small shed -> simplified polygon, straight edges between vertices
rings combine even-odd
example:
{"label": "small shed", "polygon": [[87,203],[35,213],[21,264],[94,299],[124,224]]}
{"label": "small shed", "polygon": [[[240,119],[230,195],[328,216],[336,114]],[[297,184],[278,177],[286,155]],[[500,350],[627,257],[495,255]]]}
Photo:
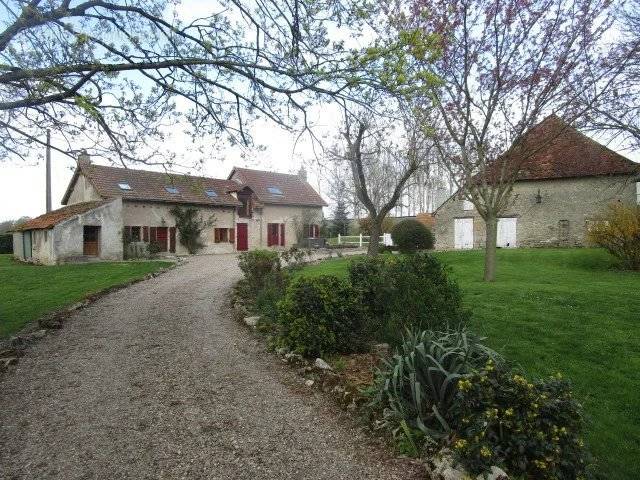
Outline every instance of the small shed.
{"label": "small shed", "polygon": [[76,261],[100,259],[105,260],[123,260],[122,225],[122,200],[118,198],[111,201],[96,201],[77,203],[52,211],[21,224],[13,233],[14,257],[23,261],[48,265]]}

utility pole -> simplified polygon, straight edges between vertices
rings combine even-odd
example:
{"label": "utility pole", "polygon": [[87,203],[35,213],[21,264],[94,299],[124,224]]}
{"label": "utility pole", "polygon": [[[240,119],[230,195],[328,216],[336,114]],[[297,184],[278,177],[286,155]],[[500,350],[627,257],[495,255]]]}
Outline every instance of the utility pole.
{"label": "utility pole", "polygon": [[46,134],[46,195],[46,212],[50,212],[52,210],[51,197],[51,154],[50,135],[50,131],[51,130],[47,129]]}

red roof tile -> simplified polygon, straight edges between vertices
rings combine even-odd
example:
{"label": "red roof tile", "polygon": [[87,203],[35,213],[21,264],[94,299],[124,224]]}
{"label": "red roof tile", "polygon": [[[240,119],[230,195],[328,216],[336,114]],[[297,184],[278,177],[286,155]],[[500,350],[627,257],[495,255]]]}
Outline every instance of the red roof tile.
{"label": "red roof tile", "polygon": [[[120,197],[126,200],[134,200],[221,206],[238,206],[242,205],[227,191],[238,186],[235,182],[228,180],[132,169],[89,164],[80,166],[71,182],[62,202],[67,203],[76,177],[80,173],[85,175],[101,197],[110,199]],[[131,190],[124,190],[119,187],[119,183],[129,184]],[[166,187],[177,187],[177,193],[168,192]],[[217,196],[210,196],[205,193],[209,190],[213,190]]]}
{"label": "red roof tile", "polygon": [[[264,204],[293,205],[321,207],[328,205],[308,182],[304,180],[298,175],[234,167],[228,178],[237,181],[236,186],[239,184],[248,186],[254,193],[259,201]],[[269,191],[270,187],[280,190],[282,194],[275,194]]]}
{"label": "red roof tile", "polygon": [[580,132],[556,116],[552,115],[530,129],[523,137],[520,143],[511,148],[495,165],[495,169],[487,168],[488,175],[500,168],[505,158],[517,171],[517,180],[536,180],[593,176],[640,173],[640,165],[611,150]]}
{"label": "red roof tile", "polygon": [[107,203],[106,201],[94,201],[90,202],[78,203],[55,210],[44,214],[38,217],[31,219],[20,225],[14,231],[20,231],[44,229],[48,229],[53,228],[56,224],[80,214],[85,213]]}

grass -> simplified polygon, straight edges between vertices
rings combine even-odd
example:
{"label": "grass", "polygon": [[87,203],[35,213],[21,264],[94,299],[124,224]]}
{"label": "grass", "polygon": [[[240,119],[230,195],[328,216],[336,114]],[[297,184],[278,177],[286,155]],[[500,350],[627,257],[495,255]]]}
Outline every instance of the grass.
{"label": "grass", "polygon": [[8,336],[22,328],[25,324],[51,312],[80,301],[89,295],[96,293],[113,286],[137,279],[168,265],[167,261],[131,262],[112,262],[81,264],[72,264],[56,266],[39,266],[20,263],[14,260],[11,255],[0,255],[0,338]]}
{"label": "grass", "polygon": [[[487,336],[489,345],[520,365],[532,376],[545,376],[558,372],[571,379],[576,394],[584,406],[588,423],[587,441],[594,456],[597,477],[613,480],[640,478],[640,343],[640,273],[619,271],[613,258],[603,251],[594,249],[520,249],[498,251],[498,275],[495,283],[482,283],[483,251],[439,252],[435,255],[450,267],[452,276],[457,279],[463,291],[466,305],[474,312],[473,329]],[[345,275],[349,259],[345,257],[309,266],[301,273],[307,275],[333,274]]]}

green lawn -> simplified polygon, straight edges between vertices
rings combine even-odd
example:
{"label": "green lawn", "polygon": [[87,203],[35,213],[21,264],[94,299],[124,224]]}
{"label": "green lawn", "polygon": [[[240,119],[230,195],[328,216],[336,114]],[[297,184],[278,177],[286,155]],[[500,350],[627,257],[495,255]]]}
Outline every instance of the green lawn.
{"label": "green lawn", "polygon": [[35,266],[14,261],[11,255],[0,255],[0,339],[15,332],[28,322],[34,320],[47,313],[75,303],[89,295],[113,286],[137,279],[168,265],[167,261],[133,262],[120,262],[77,264],[54,266]]}
{"label": "green lawn", "polygon": [[[459,281],[468,307],[474,312],[474,329],[488,337],[488,343],[508,358],[517,361],[531,376],[543,376],[558,372],[571,379],[576,393],[584,404],[589,421],[587,440],[594,455],[598,477],[618,480],[640,478],[640,347],[640,274],[616,270],[614,261],[606,252],[593,249],[520,249],[498,251],[498,279],[493,285],[482,282],[483,253],[479,251],[437,252],[437,256],[451,268],[452,275]],[[347,257],[309,266],[302,272],[309,275],[317,275],[325,273],[345,275]]]}

